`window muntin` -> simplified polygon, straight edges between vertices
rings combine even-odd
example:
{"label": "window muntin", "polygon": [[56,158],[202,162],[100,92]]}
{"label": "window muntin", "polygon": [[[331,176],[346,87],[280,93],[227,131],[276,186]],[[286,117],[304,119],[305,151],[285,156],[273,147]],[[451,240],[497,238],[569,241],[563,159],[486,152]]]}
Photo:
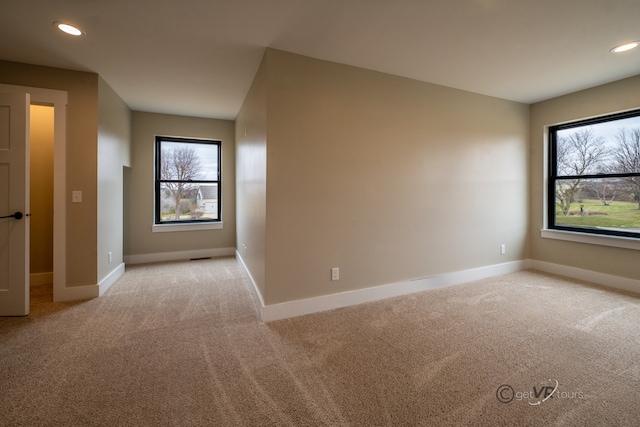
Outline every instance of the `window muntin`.
{"label": "window muntin", "polygon": [[221,222],[221,141],[157,136],[155,150],[155,224],[180,224]]}
{"label": "window muntin", "polygon": [[640,238],[640,110],[633,111],[549,127],[549,145],[548,222],[550,229]]}

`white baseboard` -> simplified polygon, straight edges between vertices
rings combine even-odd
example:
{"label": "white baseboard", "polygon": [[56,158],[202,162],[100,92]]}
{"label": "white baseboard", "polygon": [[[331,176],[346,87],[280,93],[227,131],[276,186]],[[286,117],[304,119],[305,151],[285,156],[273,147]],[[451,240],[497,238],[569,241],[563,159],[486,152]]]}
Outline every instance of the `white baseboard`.
{"label": "white baseboard", "polygon": [[156,262],[173,261],[212,257],[231,256],[235,255],[236,249],[234,248],[216,248],[214,249],[209,249],[185,251],[173,252],[167,252],[146,254],[126,255],[124,257],[125,264],[136,264]]}
{"label": "white baseboard", "polygon": [[54,294],[54,302],[62,302],[79,300],[95,298],[99,296],[99,287],[96,283],[95,285],[87,285],[70,287],[58,288]]}
{"label": "white baseboard", "polygon": [[585,281],[592,283],[637,293],[640,293],[640,280],[633,279],[601,273],[588,270],[541,261],[529,260],[530,268],[549,273],[563,276]]}
{"label": "white baseboard", "polygon": [[[529,259],[449,273],[373,287],[269,305],[265,305],[263,297],[255,281],[239,253],[233,248],[138,255],[125,257],[127,263],[140,263],[235,255],[238,261],[251,284],[250,288],[261,320],[267,322],[345,307],[428,290],[435,289],[515,272],[526,269],[533,269],[623,290],[640,293],[640,280],[621,277],[578,268]],[[125,265],[123,262],[97,285],[92,285],[62,288],[57,292],[55,301],[59,302],[94,298],[104,294],[125,272]],[[35,281],[47,280],[47,273],[35,275]]]}
{"label": "white baseboard", "polygon": [[110,273],[102,280],[98,283],[99,291],[99,296],[101,296],[125,273],[125,264],[121,263]]}
{"label": "white baseboard", "polygon": [[250,281],[252,285],[252,293],[262,320],[267,322],[345,307],[384,299],[473,281],[528,269],[533,269],[623,290],[640,293],[640,280],[631,279],[607,274],[530,259],[483,267],[438,275],[390,284],[293,301],[270,305],[265,305],[257,286],[241,257],[237,254],[236,256]]}
{"label": "white baseboard", "polygon": [[250,286],[249,287],[253,297],[255,305],[259,315],[260,319],[264,320],[264,308],[265,306],[263,297],[258,287],[258,286],[250,272],[245,263],[244,260],[238,251],[236,251],[236,259],[240,264],[245,275],[250,282]]}
{"label": "white baseboard", "polygon": [[[340,308],[428,290],[510,273],[529,268],[529,263],[525,260],[506,263],[422,278],[390,284],[293,301],[270,305],[265,305],[258,291],[255,282],[251,279],[254,289],[254,293],[261,317],[264,322],[272,321]],[[241,266],[249,277],[252,276],[239,256]]]}
{"label": "white baseboard", "polygon": [[98,284],[93,285],[89,285],[57,288],[54,293],[54,302],[63,302],[95,298],[105,294],[103,293],[125,273],[125,264],[121,263]]}
{"label": "white baseboard", "polygon": [[233,256],[235,252],[235,248],[222,248],[214,249],[176,252],[125,256],[125,262],[119,265],[98,284],[81,286],[65,287],[59,287],[54,290],[54,302],[61,302],[95,298],[104,294],[125,272],[125,263],[135,264],[164,261],[184,260],[188,259],[227,256]]}
{"label": "white baseboard", "polygon": [[31,273],[29,278],[31,286],[48,285],[53,285],[53,272],[45,272],[43,273]]}

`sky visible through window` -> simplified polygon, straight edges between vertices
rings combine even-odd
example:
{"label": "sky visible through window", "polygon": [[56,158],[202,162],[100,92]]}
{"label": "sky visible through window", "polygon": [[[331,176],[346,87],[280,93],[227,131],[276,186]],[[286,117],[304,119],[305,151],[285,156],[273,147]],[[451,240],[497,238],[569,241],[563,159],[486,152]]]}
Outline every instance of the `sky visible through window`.
{"label": "sky visible through window", "polygon": [[625,129],[629,131],[633,129],[640,129],[640,116],[639,116],[629,118],[594,124],[578,127],[568,129],[558,130],[557,134],[559,138],[565,138],[578,130],[590,128],[594,131],[594,136],[603,138],[607,147],[611,149],[615,148],[617,141],[616,135],[618,135],[621,129]]}
{"label": "sky visible through window", "polygon": [[[194,150],[199,157],[201,169],[199,179],[202,180],[217,180],[218,178],[217,174],[219,158],[218,157],[218,151],[217,146],[213,144],[195,143],[189,142],[191,143],[186,143],[188,147]],[[185,145],[185,143],[179,142],[175,142],[163,141],[162,143],[163,149],[171,153],[174,149]]]}

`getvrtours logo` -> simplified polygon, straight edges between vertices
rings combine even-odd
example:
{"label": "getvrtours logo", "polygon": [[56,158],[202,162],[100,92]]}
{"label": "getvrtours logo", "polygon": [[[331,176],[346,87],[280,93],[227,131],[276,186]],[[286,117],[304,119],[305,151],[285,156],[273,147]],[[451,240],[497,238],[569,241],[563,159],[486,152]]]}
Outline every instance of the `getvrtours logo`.
{"label": "getvrtours logo", "polygon": [[559,390],[559,382],[553,378],[533,386],[531,390],[523,391],[517,391],[508,384],[504,384],[498,387],[496,391],[496,396],[499,401],[503,403],[510,403],[514,401],[525,401],[532,406],[538,406],[552,398],[561,399],[583,399],[589,397],[581,391],[571,391],[573,392]]}

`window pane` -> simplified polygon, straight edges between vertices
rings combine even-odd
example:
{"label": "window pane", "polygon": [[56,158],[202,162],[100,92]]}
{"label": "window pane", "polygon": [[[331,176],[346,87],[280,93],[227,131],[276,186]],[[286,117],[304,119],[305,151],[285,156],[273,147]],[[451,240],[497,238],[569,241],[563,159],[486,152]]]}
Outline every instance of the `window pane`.
{"label": "window pane", "polygon": [[610,230],[628,233],[640,233],[640,213],[638,199],[640,184],[640,177],[628,177],[624,178],[568,179],[557,180],[555,188],[555,226],[579,227],[602,230]]}
{"label": "window pane", "polygon": [[198,216],[197,219],[218,219],[218,184],[200,184],[196,196],[196,212]]}
{"label": "window pane", "polygon": [[166,184],[161,187],[160,214],[160,222],[173,221],[196,221],[219,220],[218,211],[218,184],[210,184],[184,185],[181,190],[178,183],[174,183],[173,186]]}
{"label": "window pane", "polygon": [[162,151],[161,180],[218,180],[218,145],[212,144],[186,143],[170,142],[162,141]]}
{"label": "window pane", "polygon": [[192,144],[192,146],[199,156],[202,168],[201,180],[214,181],[218,180],[218,146],[211,144]]}
{"label": "window pane", "polygon": [[557,176],[572,176],[617,173],[640,173],[640,116],[621,119],[599,123],[591,123],[587,125],[557,130],[557,148]]}

